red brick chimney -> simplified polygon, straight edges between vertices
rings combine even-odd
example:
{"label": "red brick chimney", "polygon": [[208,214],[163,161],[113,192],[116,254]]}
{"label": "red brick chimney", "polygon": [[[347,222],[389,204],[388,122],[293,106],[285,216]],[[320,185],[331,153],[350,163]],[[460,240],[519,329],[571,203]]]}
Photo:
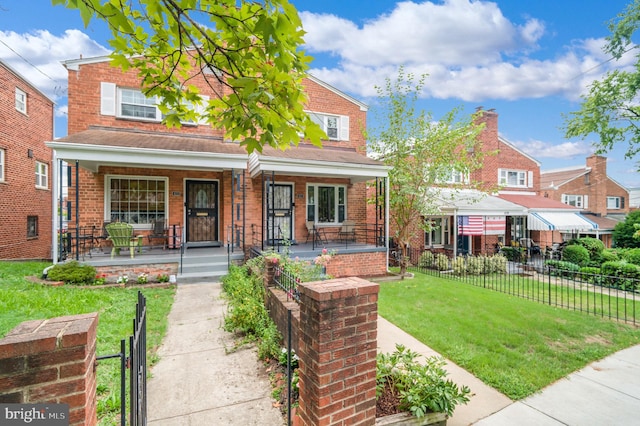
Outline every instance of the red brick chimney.
{"label": "red brick chimney", "polygon": [[498,115],[494,109],[484,110],[482,106],[476,107],[476,112],[479,113],[476,118],[476,123],[484,123],[485,127],[482,132],[479,138],[483,146],[483,152],[499,149],[498,138]]}
{"label": "red brick chimney", "polygon": [[588,189],[589,203],[587,210],[599,215],[605,216],[607,213],[606,197],[607,179],[607,158],[605,157],[594,154],[586,158],[586,166],[590,168]]}

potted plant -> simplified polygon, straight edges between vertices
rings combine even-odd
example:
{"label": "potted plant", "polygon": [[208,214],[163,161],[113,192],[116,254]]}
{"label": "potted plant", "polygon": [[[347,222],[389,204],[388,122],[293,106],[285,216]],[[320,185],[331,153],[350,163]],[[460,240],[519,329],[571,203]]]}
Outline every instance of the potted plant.
{"label": "potted plant", "polygon": [[467,386],[460,387],[447,378],[447,373],[444,369],[445,361],[440,357],[426,357],[424,364],[417,361],[419,354],[397,343],[396,350],[390,354],[377,354],[376,388],[377,410],[378,414],[390,414],[385,417],[379,417],[376,425],[445,425],[448,417],[452,415],[456,405],[468,403],[470,390]]}

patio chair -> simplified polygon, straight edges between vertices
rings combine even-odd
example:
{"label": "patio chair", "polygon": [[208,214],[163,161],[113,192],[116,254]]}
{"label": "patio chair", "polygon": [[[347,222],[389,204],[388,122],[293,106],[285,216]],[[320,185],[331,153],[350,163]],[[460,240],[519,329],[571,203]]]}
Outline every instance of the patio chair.
{"label": "patio chair", "polygon": [[355,222],[350,220],[346,220],[342,222],[342,225],[338,233],[338,237],[339,241],[344,242],[350,241],[354,242],[356,241]]}
{"label": "patio chair", "polygon": [[153,245],[152,242],[154,240],[162,240],[163,244],[163,250],[167,248],[169,240],[168,230],[165,227],[165,221],[162,219],[158,219],[153,221],[152,232],[148,236],[149,244],[152,248]]}
{"label": "patio chair", "polygon": [[306,221],[307,235],[307,239],[306,237],[305,243],[309,241],[309,239],[311,239],[317,242],[327,243],[326,242],[326,238],[320,233],[319,229],[315,227],[315,223],[311,221]]}
{"label": "patio chair", "polygon": [[136,246],[140,252],[140,241],[142,237],[133,235],[133,226],[127,223],[121,222],[116,222],[106,225],[106,229],[109,236],[107,239],[112,242],[111,259],[117,253],[119,254],[121,248],[129,248],[131,258],[134,258]]}
{"label": "patio chair", "polygon": [[541,250],[539,245],[534,242],[531,238],[521,238],[520,241],[520,246],[526,248],[527,252],[528,250],[529,255],[532,255],[541,254]]}

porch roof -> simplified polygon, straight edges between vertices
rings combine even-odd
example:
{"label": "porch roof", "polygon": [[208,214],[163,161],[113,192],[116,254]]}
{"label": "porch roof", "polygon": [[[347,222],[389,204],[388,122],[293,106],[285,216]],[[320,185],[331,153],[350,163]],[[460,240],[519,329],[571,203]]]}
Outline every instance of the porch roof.
{"label": "porch roof", "polygon": [[129,129],[94,127],[84,131],[48,142],[47,146],[56,150],[56,158],[71,162],[79,161],[81,167],[96,172],[101,165],[107,165],[194,170],[246,169],[248,155],[243,147],[236,143],[224,142],[221,138],[192,135],[140,131]]}
{"label": "porch roof", "polygon": [[522,206],[489,194],[474,190],[465,190],[455,191],[444,189],[437,195],[442,203],[439,208],[443,213],[451,214],[455,213],[461,216],[525,216],[528,210]]}
{"label": "porch roof", "polygon": [[378,177],[386,177],[390,168],[381,162],[358,153],[353,149],[333,147],[320,148],[307,144],[301,144],[294,149],[280,150],[265,146],[261,153],[255,152],[251,154],[249,162],[249,170],[252,178],[264,172],[284,173],[288,175],[328,177],[343,177],[350,178],[351,182],[362,182]]}
{"label": "porch roof", "polygon": [[531,230],[537,230],[582,231],[593,230],[598,228],[598,225],[576,212],[530,212],[528,218],[528,228]]}

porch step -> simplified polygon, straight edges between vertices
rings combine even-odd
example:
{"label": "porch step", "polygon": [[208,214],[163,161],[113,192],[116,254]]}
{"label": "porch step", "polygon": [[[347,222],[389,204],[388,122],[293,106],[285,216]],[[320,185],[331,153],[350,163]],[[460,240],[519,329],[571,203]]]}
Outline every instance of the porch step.
{"label": "porch step", "polygon": [[[229,259],[227,255],[212,255],[205,253],[199,253],[197,249],[192,250],[187,250],[182,260],[182,272],[178,272],[178,282],[195,282],[203,280],[210,281],[219,281],[221,277],[228,273],[228,265]],[[240,261],[244,258],[242,254],[233,254],[230,256],[232,261]]]}

